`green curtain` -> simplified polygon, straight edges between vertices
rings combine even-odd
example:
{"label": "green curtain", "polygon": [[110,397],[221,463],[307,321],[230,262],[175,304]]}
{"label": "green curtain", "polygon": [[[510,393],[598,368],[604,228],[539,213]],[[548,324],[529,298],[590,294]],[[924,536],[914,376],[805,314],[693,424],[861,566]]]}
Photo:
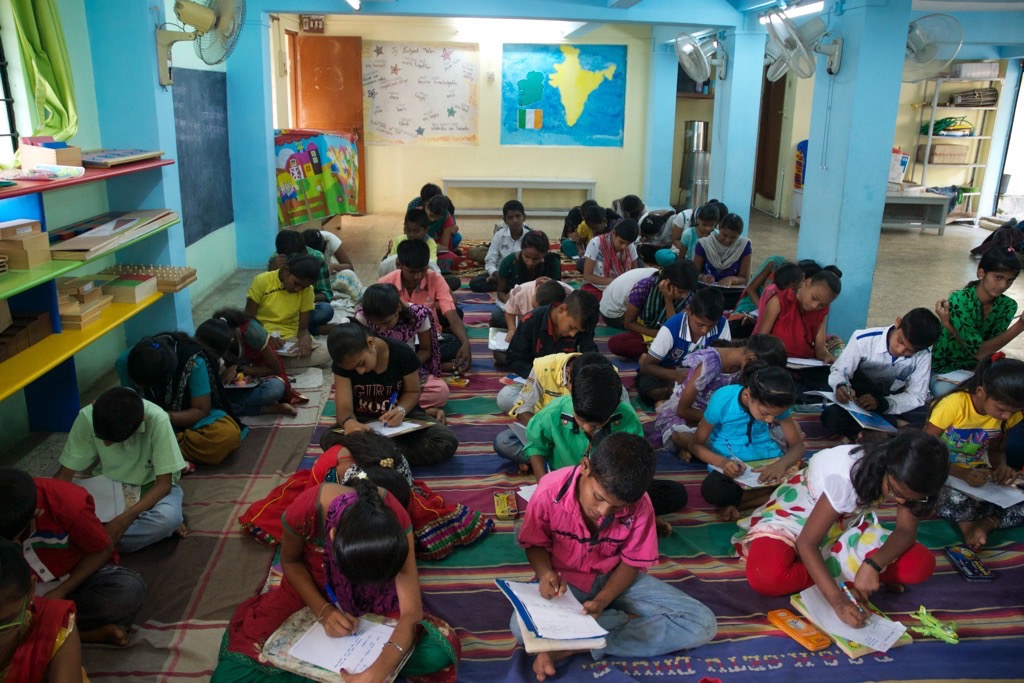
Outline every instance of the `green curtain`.
{"label": "green curtain", "polygon": [[75,135],[78,129],[78,119],[72,73],[62,26],[55,0],[11,0],[21,53],[28,79],[29,88],[33,94],[38,123],[33,135],[51,135],[56,140],[66,141]]}

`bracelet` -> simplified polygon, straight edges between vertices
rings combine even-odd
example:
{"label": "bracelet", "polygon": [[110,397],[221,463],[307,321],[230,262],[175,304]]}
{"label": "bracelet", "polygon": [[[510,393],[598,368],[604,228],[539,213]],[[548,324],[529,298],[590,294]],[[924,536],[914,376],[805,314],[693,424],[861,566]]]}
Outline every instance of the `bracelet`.
{"label": "bracelet", "polygon": [[394,407],[395,409],[400,411],[403,417],[407,415],[407,411],[406,410],[402,405],[398,404],[397,403]]}
{"label": "bracelet", "polygon": [[875,560],[870,557],[864,558],[864,563],[873,568],[877,573],[881,574],[883,570]]}
{"label": "bracelet", "polygon": [[318,615],[317,620],[318,622],[322,623],[323,614],[326,609],[334,605],[328,601],[321,609]]}
{"label": "bracelet", "polygon": [[381,650],[388,646],[392,646],[398,650],[400,654],[405,654],[405,648],[404,648],[393,641],[389,640],[382,645]]}

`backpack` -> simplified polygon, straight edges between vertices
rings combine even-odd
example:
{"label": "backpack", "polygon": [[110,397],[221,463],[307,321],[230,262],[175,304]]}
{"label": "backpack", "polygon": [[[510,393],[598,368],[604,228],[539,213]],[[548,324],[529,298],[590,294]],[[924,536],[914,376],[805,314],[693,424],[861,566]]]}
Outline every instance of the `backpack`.
{"label": "backpack", "polygon": [[1018,220],[1012,218],[994,231],[980,244],[970,251],[971,255],[979,257],[994,248],[1012,249],[1019,254],[1024,246],[1024,233],[1018,225]]}

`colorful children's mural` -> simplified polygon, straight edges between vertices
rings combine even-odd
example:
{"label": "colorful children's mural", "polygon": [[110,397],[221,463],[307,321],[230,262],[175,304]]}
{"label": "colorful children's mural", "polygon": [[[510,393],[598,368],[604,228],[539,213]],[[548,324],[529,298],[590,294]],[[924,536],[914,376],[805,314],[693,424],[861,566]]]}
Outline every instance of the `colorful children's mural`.
{"label": "colorful children's mural", "polygon": [[307,221],[326,218],[338,214],[358,214],[357,203],[359,190],[358,181],[358,158],[355,134],[331,133],[312,130],[291,129],[275,131],[275,146],[279,225],[293,226]]}

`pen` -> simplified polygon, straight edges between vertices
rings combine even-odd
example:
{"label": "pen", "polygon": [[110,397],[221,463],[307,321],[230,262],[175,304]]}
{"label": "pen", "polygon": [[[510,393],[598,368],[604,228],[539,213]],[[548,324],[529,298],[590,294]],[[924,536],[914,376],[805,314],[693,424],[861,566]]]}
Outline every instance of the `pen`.
{"label": "pen", "polygon": [[[329,600],[339,612],[339,613],[344,614],[344,612],[340,606],[335,592],[329,584],[325,584],[325,591]],[[358,625],[359,623],[357,618],[356,622],[356,626],[353,631],[352,635],[359,635],[359,630]]]}
{"label": "pen", "polygon": [[866,612],[856,599],[852,593],[847,585],[844,583],[840,585],[842,590],[846,596],[854,605],[858,611],[862,616],[867,616]]}

